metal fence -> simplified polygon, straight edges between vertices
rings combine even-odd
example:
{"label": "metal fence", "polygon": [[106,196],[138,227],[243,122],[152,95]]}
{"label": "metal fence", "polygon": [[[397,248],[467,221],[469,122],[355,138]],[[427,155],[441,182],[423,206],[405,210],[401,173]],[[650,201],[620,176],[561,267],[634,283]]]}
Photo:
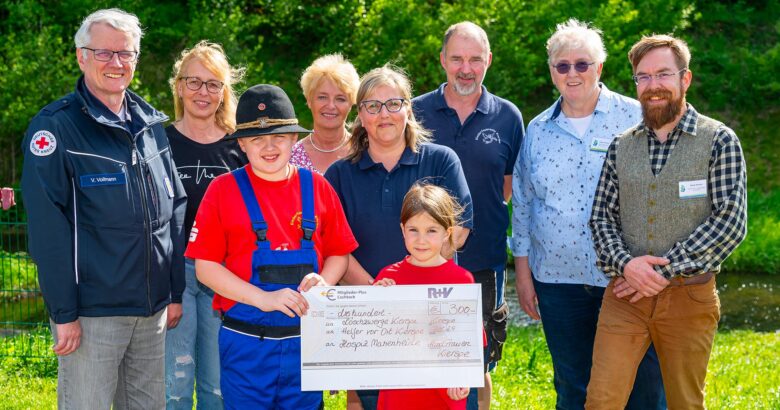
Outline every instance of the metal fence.
{"label": "metal fence", "polygon": [[48,317],[37,281],[37,269],[27,252],[27,230],[26,215],[19,190],[15,190],[16,205],[7,210],[0,209],[0,356],[25,357],[54,357],[51,348],[51,337],[48,330]]}

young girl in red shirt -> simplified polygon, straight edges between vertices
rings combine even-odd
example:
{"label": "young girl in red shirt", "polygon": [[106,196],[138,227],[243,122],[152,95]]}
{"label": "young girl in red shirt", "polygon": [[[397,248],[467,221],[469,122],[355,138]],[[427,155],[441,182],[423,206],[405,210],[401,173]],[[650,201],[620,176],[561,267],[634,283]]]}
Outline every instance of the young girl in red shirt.
{"label": "young girl in red shirt", "polygon": [[[410,255],[403,260],[385,268],[377,275],[374,285],[387,286],[396,285],[455,284],[468,284],[475,283],[471,273],[442,256],[442,247],[447,243],[451,249],[455,249],[453,235],[453,231],[458,224],[462,208],[443,188],[432,185],[417,185],[413,186],[405,196],[401,211],[401,227],[406,247]],[[466,409],[466,398],[469,392],[469,387],[454,387],[452,388],[381,390],[379,394],[378,409]]]}

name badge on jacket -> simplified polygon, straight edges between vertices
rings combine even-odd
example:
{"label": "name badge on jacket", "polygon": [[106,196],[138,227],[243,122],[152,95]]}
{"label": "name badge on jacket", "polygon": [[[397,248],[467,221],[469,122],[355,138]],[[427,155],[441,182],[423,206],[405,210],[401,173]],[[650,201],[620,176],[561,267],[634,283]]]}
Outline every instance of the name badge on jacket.
{"label": "name badge on jacket", "polygon": [[126,177],[124,173],[111,173],[109,174],[96,174],[84,175],[80,176],[80,183],[82,188],[103,186],[112,185],[126,185]]}
{"label": "name badge on jacket", "polygon": [[689,199],[705,197],[707,194],[707,179],[700,179],[702,180],[684,181],[680,181],[678,185],[679,199]]}
{"label": "name badge on jacket", "polygon": [[167,176],[165,177],[164,178],[164,184],[169,197],[169,198],[173,198],[174,197],[174,193],[173,189],[172,184],[169,178]]}

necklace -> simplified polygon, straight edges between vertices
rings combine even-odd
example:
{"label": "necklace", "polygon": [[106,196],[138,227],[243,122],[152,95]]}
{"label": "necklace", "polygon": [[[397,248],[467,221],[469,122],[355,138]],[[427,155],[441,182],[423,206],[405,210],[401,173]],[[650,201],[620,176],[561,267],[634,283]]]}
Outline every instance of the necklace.
{"label": "necklace", "polygon": [[342,141],[337,147],[330,149],[323,149],[317,146],[314,142],[314,136],[313,132],[310,138],[310,142],[313,148],[318,151],[322,153],[332,153],[339,150],[340,149],[348,142],[348,137],[347,139],[346,134]]}

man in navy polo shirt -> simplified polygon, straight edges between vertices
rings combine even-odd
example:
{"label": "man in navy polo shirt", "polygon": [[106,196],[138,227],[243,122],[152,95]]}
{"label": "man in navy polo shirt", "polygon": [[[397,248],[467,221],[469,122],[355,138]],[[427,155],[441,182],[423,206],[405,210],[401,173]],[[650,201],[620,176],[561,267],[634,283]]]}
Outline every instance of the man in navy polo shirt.
{"label": "man in navy polo shirt", "polygon": [[[520,110],[512,103],[489,93],[482,83],[493,58],[485,30],[471,22],[461,22],[449,27],[444,36],[440,59],[448,80],[437,89],[414,99],[415,115],[424,126],[432,131],[434,142],[452,148],[460,158],[473,202],[473,228],[464,246],[457,255],[458,264],[472,272],[477,283],[483,286],[483,315],[488,341],[486,360],[491,370],[501,357],[502,345],[506,337],[506,322],[507,310],[503,295],[505,282],[506,246],[506,231],[509,221],[506,203],[511,196],[512,169],[524,134],[524,126]],[[489,374],[487,372],[485,388],[480,391],[480,403],[489,406],[491,387]]]}

